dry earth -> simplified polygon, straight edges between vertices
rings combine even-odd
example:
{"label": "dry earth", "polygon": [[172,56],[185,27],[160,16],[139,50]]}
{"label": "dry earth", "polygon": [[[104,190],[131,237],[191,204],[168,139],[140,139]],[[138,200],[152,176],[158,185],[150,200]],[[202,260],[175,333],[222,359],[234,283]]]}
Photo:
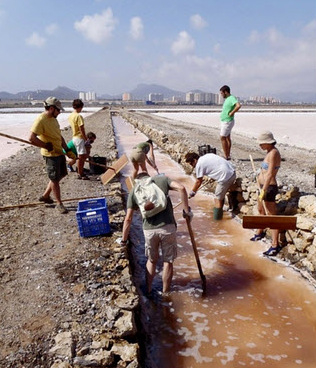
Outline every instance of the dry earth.
{"label": "dry earth", "polygon": [[[0,367],[50,367],[52,362],[48,352],[53,343],[53,338],[57,332],[71,328],[76,329],[79,341],[84,341],[88,331],[98,327],[97,306],[92,303],[92,296],[101,278],[115,283],[115,278],[120,277],[117,259],[113,259],[109,250],[113,245],[120,234],[124,212],[120,193],[107,197],[113,235],[108,237],[84,238],[79,237],[75,215],[77,202],[64,202],[70,211],[67,215],[60,215],[53,206],[45,205],[12,209],[0,212]],[[0,162],[0,178],[1,185],[0,206],[36,202],[48,183],[43,161],[37,148],[33,147],[25,147],[16,155]],[[309,172],[315,165],[315,152],[279,145],[283,160],[278,179],[285,185],[295,185],[307,193],[314,193],[314,176]],[[152,119],[145,114],[148,123],[165,132],[179,135],[179,140],[186,138],[199,144],[210,144],[219,150],[218,131],[208,128],[193,129],[189,124],[162,119]],[[117,154],[113,140],[111,126],[107,122],[108,111],[101,111],[86,119],[87,129],[97,133],[97,138],[91,153],[114,158]],[[76,180],[76,174],[71,173],[61,182],[62,198],[73,198],[95,196],[102,196],[106,193],[113,192],[113,185],[105,187],[94,177],[89,181]],[[250,152],[256,161],[262,160],[264,153],[258,149],[256,142],[233,133],[232,137],[233,141],[232,156],[240,175],[250,175],[252,171],[249,160]],[[66,130],[62,133],[66,140],[70,138],[70,131]],[[100,296],[100,303],[105,301]]]}

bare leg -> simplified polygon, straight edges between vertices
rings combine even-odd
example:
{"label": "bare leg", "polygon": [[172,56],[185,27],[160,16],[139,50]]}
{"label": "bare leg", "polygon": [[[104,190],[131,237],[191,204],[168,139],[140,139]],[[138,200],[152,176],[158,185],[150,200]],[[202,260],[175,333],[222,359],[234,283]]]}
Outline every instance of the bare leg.
{"label": "bare leg", "polygon": [[135,179],[137,175],[139,168],[139,164],[136,162],[132,162],[133,164],[133,169],[132,178]]}
{"label": "bare leg", "polygon": [[[267,215],[276,215],[277,213],[276,205],[275,202],[265,202],[266,207],[267,211]],[[278,242],[279,230],[277,229],[271,229],[272,237],[272,246],[274,247],[278,246],[279,243]]]}
{"label": "bare leg", "polygon": [[83,172],[84,164],[86,159],[86,155],[84,153],[83,155],[79,155],[78,166],[78,174],[81,176],[83,176]]}
{"label": "bare leg", "polygon": [[61,198],[59,181],[49,181],[49,182],[43,195],[43,197],[48,198],[50,195],[52,191],[53,193],[57,203],[60,204],[61,204]]}
{"label": "bare leg", "polygon": [[220,200],[216,198],[214,201],[216,209],[217,208],[223,208],[224,202],[224,200]]}
{"label": "bare leg", "polygon": [[228,159],[230,157],[231,145],[231,140],[230,135],[226,137],[225,136],[221,136],[221,140],[223,152],[226,159]]}
{"label": "bare leg", "polygon": [[147,289],[148,293],[150,293],[152,289],[152,283],[156,273],[156,262],[153,262],[148,259],[146,265],[146,279]]}
{"label": "bare leg", "polygon": [[170,291],[171,283],[173,275],[173,263],[165,262],[164,261],[163,268],[162,280],[163,282],[163,292],[167,292]]}

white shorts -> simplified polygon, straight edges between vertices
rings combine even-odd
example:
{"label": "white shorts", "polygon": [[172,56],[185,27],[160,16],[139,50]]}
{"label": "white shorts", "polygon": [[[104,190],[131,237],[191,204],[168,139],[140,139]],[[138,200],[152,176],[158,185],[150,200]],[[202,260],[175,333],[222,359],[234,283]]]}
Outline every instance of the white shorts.
{"label": "white shorts", "polygon": [[215,196],[218,200],[222,200],[224,199],[227,192],[232,185],[235,181],[236,177],[236,174],[234,173],[229,180],[225,181],[226,182],[217,183],[217,185],[215,189]]}
{"label": "white shorts", "polygon": [[74,138],[72,140],[76,148],[77,154],[80,155],[85,155],[87,153],[85,145],[85,143],[84,139],[76,137],[72,137]]}
{"label": "white shorts", "polygon": [[221,125],[220,136],[226,137],[230,135],[233,127],[235,123],[235,121],[233,120],[229,122],[221,121]]}

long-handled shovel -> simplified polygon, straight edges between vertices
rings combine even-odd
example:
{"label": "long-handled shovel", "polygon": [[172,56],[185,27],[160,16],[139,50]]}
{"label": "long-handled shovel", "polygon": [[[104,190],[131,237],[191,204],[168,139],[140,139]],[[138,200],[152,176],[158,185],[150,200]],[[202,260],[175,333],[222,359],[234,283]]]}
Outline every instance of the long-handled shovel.
{"label": "long-handled shovel", "polygon": [[[263,207],[266,215],[251,216],[247,215],[243,215],[243,228],[253,229],[258,228],[256,229],[266,228],[284,230],[296,230],[296,225],[297,217],[293,216],[267,215],[268,213],[265,202],[262,200]],[[251,155],[249,155],[253,170],[256,175],[256,171],[253,160]],[[258,188],[260,191],[260,186],[259,181],[257,175],[256,178]]]}
{"label": "long-handled shovel", "polygon": [[[25,203],[10,205],[2,206],[0,207],[0,211],[4,211],[12,209],[19,208],[32,207],[42,205],[47,205],[47,203],[43,202],[34,202],[30,203]],[[115,195],[115,193],[110,193],[102,195],[85,197],[69,198],[63,199],[63,202],[72,202],[82,200],[98,198],[102,197],[106,197]],[[127,193],[123,191],[122,194],[127,194]],[[55,202],[51,205],[56,204],[56,202]]]}
{"label": "long-handled shovel", "polygon": [[[0,136],[1,136],[14,140],[30,145],[36,146],[29,141],[13,136],[6,134],[0,132]],[[102,164],[96,163],[92,161],[87,159],[86,162],[87,162],[93,165],[98,166],[105,168],[107,168],[107,166]]]}
{"label": "long-handled shovel", "polygon": [[[203,184],[202,184],[198,190],[200,190],[208,184],[211,182],[208,180]],[[176,205],[173,206],[173,209],[177,208],[182,202],[183,201],[179,201]]]}
{"label": "long-handled shovel", "polygon": [[191,240],[192,245],[195,257],[199,272],[202,283],[202,290],[204,294],[206,290],[206,278],[204,274],[203,273],[201,265],[197,248],[195,240],[194,235],[190,221],[190,220],[187,216],[186,219],[187,226]]}

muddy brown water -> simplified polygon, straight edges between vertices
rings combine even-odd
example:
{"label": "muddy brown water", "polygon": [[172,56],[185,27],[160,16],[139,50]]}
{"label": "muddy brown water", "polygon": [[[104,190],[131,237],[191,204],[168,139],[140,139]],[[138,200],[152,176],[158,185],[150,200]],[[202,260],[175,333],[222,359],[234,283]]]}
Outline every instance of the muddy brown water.
{"label": "muddy brown water", "polygon": [[[279,368],[288,367],[316,368],[316,290],[297,272],[284,264],[277,263],[262,256],[262,252],[270,246],[266,243],[249,241],[253,230],[245,230],[238,221],[232,218],[231,213],[225,211],[223,221],[214,221],[212,217],[213,197],[202,191],[189,201],[194,215],[192,225],[203,271],[206,277],[206,292],[202,293],[202,285],[185,221],[182,217],[182,209],[181,205],[174,210],[178,225],[178,257],[175,262],[172,292],[168,298],[162,298],[159,294],[161,287],[161,264],[154,282],[155,295],[153,299],[147,299],[143,294],[144,286],[145,262],[141,222],[138,215],[134,217],[131,233],[133,255],[136,260],[134,272],[135,283],[141,293],[142,309],[142,322],[147,335],[145,339],[146,353],[146,367],[172,368],[267,367]],[[148,139],[120,117],[113,117],[113,121],[120,153],[129,153],[135,144]],[[192,188],[194,178],[185,174],[180,166],[155,148],[156,161],[160,172],[184,184],[188,191]],[[180,201],[178,193],[170,193],[174,206]],[[123,171],[123,175],[129,176],[133,166],[129,163]],[[149,173],[155,176],[155,171],[149,167]]]}

